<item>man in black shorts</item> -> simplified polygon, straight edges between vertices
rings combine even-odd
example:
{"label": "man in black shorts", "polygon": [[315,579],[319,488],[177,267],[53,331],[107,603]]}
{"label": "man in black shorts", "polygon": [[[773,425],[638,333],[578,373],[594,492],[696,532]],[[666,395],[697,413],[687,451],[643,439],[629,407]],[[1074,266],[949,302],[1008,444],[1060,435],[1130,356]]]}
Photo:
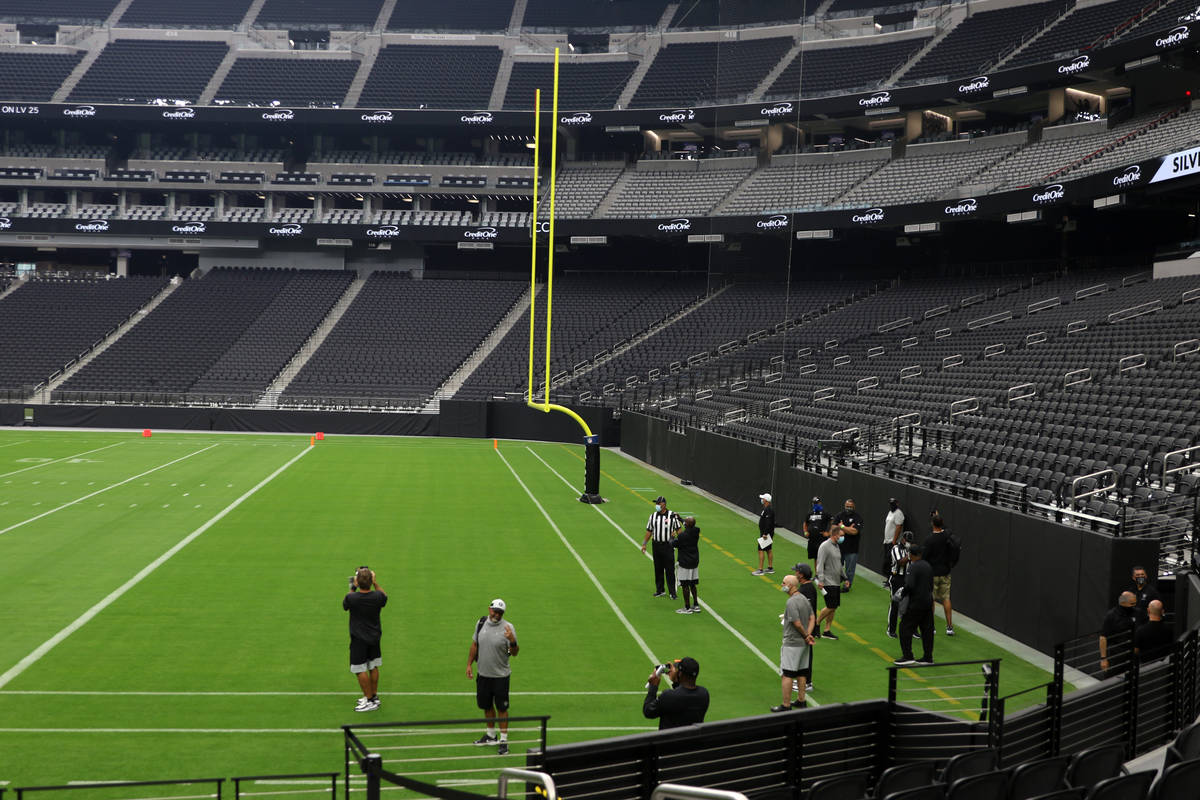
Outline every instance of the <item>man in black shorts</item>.
{"label": "man in black shorts", "polygon": [[[502,619],[507,606],[502,599],[497,598],[490,603],[488,614],[477,622],[470,647],[466,677],[473,678],[472,665],[478,659],[477,704],[487,719],[487,732],[479,739],[475,741],[476,745],[498,744],[498,755],[505,755],[509,752],[507,736],[509,710],[510,657],[517,655],[519,649],[513,625]],[[496,737],[495,722],[497,715],[500,720],[500,738]]]}
{"label": "man in black shorts", "polygon": [[357,571],[350,584],[351,591],[343,598],[343,609],[349,612],[350,650],[350,669],[356,676],[364,696],[357,701],[354,711],[359,712],[375,711],[381,706],[377,691],[381,658],[381,634],[380,612],[387,602],[387,596],[375,579],[375,573],[366,566],[361,566]]}

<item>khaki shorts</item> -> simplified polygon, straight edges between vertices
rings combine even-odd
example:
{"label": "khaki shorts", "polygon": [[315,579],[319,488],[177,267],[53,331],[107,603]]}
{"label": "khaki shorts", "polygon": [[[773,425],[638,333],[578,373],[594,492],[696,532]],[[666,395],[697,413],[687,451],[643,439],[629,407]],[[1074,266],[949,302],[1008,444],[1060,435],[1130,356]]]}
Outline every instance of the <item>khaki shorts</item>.
{"label": "khaki shorts", "polygon": [[935,601],[942,602],[949,599],[951,587],[951,575],[944,576],[933,576],[933,597]]}

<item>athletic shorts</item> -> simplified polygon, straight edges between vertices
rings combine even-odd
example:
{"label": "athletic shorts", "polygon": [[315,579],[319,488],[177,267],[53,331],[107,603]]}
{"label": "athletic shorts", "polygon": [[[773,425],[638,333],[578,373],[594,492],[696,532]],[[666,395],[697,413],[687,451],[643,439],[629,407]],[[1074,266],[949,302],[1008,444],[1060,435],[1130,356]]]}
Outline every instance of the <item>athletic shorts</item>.
{"label": "athletic shorts", "polygon": [[381,665],[381,648],[379,642],[370,643],[351,636],[350,643],[350,669],[352,673],[361,673],[377,668]]}
{"label": "athletic shorts", "polygon": [[933,576],[933,597],[935,601],[941,602],[949,598],[951,587],[951,575],[944,576]]}
{"label": "athletic shorts", "polygon": [[685,568],[679,567],[676,571],[676,580],[681,583],[688,582],[694,582],[698,581],[698,567],[694,568]]}
{"label": "athletic shorts", "polygon": [[781,670],[784,676],[794,678],[806,675],[810,662],[810,651],[808,646],[793,646],[783,645],[780,651],[780,660]]}
{"label": "athletic shorts", "polygon": [[840,605],[840,597],[841,591],[840,587],[827,586],[823,588],[826,609],[837,609]]}
{"label": "athletic shorts", "polygon": [[477,706],[482,710],[487,711],[494,706],[497,711],[507,711],[509,707],[509,692],[510,676],[498,677],[486,677],[481,675],[476,678],[477,688]]}

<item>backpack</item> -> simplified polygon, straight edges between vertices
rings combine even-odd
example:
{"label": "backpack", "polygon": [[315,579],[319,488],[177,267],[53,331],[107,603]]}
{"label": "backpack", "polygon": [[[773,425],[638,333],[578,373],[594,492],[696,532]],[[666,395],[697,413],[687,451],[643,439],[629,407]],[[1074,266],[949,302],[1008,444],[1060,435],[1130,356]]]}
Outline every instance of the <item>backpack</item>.
{"label": "backpack", "polygon": [[947,539],[947,560],[950,567],[954,568],[961,558],[962,546],[961,539],[953,533],[949,533]]}

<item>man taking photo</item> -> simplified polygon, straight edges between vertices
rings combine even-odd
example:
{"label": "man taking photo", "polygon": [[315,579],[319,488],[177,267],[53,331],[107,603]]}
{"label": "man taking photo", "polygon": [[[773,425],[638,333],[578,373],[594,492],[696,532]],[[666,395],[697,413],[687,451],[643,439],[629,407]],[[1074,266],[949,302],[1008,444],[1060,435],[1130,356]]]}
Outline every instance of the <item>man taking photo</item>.
{"label": "man taking photo", "polygon": [[648,719],[658,718],[660,730],[703,722],[710,700],[708,689],[696,684],[699,668],[698,662],[693,658],[685,657],[671,664],[667,676],[674,687],[657,697],[661,676],[657,669],[649,676],[647,692],[643,707],[643,714]]}
{"label": "man taking photo", "polygon": [[358,568],[350,583],[351,591],[343,598],[343,609],[349,612],[350,652],[350,669],[357,679],[363,694],[355,706],[355,712],[375,711],[381,706],[377,691],[381,661],[381,631],[380,612],[387,602],[387,595],[376,582],[375,573],[366,566]]}

